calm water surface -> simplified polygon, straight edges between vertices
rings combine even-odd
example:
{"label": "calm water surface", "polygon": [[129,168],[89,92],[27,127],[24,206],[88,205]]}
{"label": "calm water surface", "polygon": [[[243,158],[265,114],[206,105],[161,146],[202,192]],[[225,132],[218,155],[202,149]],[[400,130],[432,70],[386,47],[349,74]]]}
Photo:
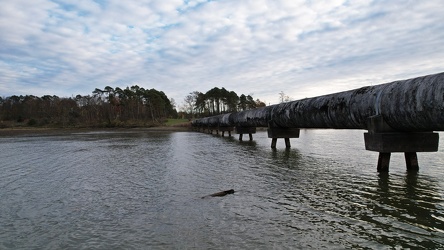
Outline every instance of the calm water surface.
{"label": "calm water surface", "polygon": [[[439,153],[419,153],[420,173],[407,175],[402,154],[393,154],[389,174],[376,173],[377,153],[364,150],[363,131],[313,130],[301,130],[300,139],[292,139],[292,148],[286,151],[283,141],[278,141],[278,150],[272,150],[265,132],[255,133],[253,142],[193,132],[152,132],[142,131],[77,133],[58,135],[23,136],[0,139],[0,249],[228,249],[296,249],[318,248],[341,249],[351,248],[364,249],[444,249],[444,157],[442,133]],[[219,197],[200,199],[205,195],[233,188],[236,194]]]}

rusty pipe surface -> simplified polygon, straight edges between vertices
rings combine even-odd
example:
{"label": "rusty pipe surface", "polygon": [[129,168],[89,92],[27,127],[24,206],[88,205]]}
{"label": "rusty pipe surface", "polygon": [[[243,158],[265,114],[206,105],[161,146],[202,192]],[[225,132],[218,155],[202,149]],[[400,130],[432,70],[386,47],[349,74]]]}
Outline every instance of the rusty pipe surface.
{"label": "rusty pipe surface", "polygon": [[346,129],[367,129],[368,118],[377,115],[381,115],[386,123],[394,130],[405,131],[444,131],[444,73],[431,75],[377,85],[364,87],[358,89],[278,104],[256,109],[215,116],[196,120],[192,122],[194,126],[233,126],[256,127],[267,127],[270,122],[272,126],[286,128],[323,128]]}

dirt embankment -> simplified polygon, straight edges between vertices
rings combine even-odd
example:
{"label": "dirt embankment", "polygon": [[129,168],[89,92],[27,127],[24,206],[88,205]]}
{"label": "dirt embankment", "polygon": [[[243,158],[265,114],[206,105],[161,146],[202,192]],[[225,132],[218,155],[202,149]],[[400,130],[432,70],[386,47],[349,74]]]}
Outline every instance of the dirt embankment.
{"label": "dirt embankment", "polygon": [[49,135],[66,134],[82,132],[101,131],[117,131],[115,132],[122,131],[162,131],[181,132],[190,131],[189,127],[162,126],[161,126],[156,127],[142,128],[30,128],[26,127],[16,128],[6,128],[0,129],[0,137],[22,136],[43,135]]}

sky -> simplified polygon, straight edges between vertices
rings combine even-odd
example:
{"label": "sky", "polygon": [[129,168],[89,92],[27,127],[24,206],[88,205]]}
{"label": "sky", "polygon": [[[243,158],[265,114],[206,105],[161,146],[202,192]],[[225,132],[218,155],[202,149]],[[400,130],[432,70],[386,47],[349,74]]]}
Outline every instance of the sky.
{"label": "sky", "polygon": [[0,96],[23,95],[56,95],[62,97],[91,94],[95,88],[137,86],[162,91],[180,107],[188,93],[195,91],[205,92],[214,87],[225,88],[236,93],[250,95],[268,104],[279,103],[279,93],[283,92],[293,100],[316,96],[399,80],[444,72],[444,0],[324,0],[90,0],[0,0]]}

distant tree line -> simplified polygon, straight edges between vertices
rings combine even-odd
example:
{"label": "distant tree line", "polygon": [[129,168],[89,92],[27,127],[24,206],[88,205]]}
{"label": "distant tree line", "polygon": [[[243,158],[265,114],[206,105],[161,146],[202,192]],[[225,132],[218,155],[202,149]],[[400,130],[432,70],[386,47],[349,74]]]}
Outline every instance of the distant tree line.
{"label": "distant tree line", "polygon": [[14,95],[9,97],[0,97],[0,127],[6,127],[21,124],[32,126],[69,127],[109,127],[146,126],[155,125],[160,123],[167,118],[177,118],[177,112],[174,106],[174,100],[169,100],[167,96],[161,91],[153,89],[145,89],[136,85],[122,89],[118,87],[114,88],[108,86],[103,89],[96,88],[91,95],[84,96],[80,95],[68,98],[48,95],[40,97],[31,95],[21,96]]}
{"label": "distant tree line", "polygon": [[186,96],[184,102],[185,104],[184,111],[188,116],[195,117],[202,117],[220,114],[225,113],[234,112],[257,108],[266,106],[266,104],[258,99],[254,100],[251,95],[247,95],[241,94],[239,97],[238,94],[233,91],[229,91],[224,88],[215,87],[204,93],[197,91],[192,92]]}

